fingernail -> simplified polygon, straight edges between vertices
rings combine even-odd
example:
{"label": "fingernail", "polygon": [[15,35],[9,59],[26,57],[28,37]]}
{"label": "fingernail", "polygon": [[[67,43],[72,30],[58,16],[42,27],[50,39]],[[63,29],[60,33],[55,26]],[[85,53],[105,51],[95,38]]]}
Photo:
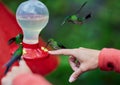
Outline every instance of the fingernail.
{"label": "fingernail", "polygon": [[71,77],[70,76],[69,82],[71,83],[75,81],[75,78]]}

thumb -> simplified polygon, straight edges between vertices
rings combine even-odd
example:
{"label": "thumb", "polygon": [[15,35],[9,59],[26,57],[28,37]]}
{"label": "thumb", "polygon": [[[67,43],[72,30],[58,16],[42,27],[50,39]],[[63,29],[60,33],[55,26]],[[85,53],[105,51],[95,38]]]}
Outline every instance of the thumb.
{"label": "thumb", "polygon": [[79,76],[82,72],[80,70],[76,70],[78,71],[73,72],[69,79],[70,84],[71,83],[75,81]]}
{"label": "thumb", "polygon": [[72,73],[72,74],[69,79],[70,84],[71,83],[75,81],[80,75],[86,71],[87,70],[80,68],[84,66],[85,65],[82,65],[78,68],[80,69],[78,69]]}

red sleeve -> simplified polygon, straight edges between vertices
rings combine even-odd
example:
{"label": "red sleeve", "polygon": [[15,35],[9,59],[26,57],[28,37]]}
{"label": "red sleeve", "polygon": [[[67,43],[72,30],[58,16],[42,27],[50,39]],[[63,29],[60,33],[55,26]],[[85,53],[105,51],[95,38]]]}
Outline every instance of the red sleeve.
{"label": "red sleeve", "polygon": [[47,81],[44,77],[36,74],[24,73],[26,74],[21,74],[14,78],[12,83],[14,84],[12,85],[53,85]]}
{"label": "red sleeve", "polygon": [[115,49],[111,48],[106,48],[102,49],[99,55],[99,66],[101,70],[109,71],[113,70],[117,72],[120,72],[120,50]]}

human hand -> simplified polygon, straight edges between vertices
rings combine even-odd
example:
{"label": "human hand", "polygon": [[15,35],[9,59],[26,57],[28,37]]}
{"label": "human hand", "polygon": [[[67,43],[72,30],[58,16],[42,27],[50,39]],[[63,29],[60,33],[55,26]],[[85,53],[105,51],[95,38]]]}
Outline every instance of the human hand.
{"label": "human hand", "polygon": [[50,54],[59,55],[59,54],[68,55],[69,57],[69,61],[70,65],[74,72],[72,74],[69,79],[69,82],[74,82],[79,76],[80,75],[85,72],[91,70],[96,69],[98,66],[98,56],[100,51],[98,50],[89,49],[80,47],[81,48],[75,49],[62,49],[54,51],[49,51]]}
{"label": "human hand", "polygon": [[13,69],[11,71],[7,73],[5,77],[3,77],[1,81],[2,85],[12,85],[12,82],[14,78],[20,74],[25,73],[32,73],[32,72],[26,64],[24,60],[22,60],[19,62],[19,66],[15,66],[11,68]]}

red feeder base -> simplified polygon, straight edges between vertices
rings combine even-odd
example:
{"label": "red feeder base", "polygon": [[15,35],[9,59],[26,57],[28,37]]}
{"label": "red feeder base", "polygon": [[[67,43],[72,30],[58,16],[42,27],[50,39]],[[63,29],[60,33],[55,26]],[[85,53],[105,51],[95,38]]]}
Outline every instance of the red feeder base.
{"label": "red feeder base", "polygon": [[[53,55],[48,54],[48,53],[47,49],[42,49],[42,46],[39,46],[39,44],[36,44],[32,45],[23,43],[23,53],[22,57],[26,62],[28,66],[29,66],[33,73],[36,73],[41,75],[45,75],[53,71],[53,69],[55,69],[59,63],[57,57],[55,56],[54,58]],[[13,54],[18,47],[19,46],[14,46],[16,47],[11,48],[11,54]],[[57,62],[56,60],[57,58]]]}
{"label": "red feeder base", "polygon": [[38,44],[31,45],[23,43],[23,55],[22,56],[24,60],[25,60],[27,64],[30,68],[32,71],[32,72],[40,74],[42,74],[40,73],[44,74],[44,70],[43,72],[42,68],[39,68],[44,65],[42,63],[46,61],[49,57],[48,52],[44,50],[40,49],[42,48],[38,46],[40,45]]}

